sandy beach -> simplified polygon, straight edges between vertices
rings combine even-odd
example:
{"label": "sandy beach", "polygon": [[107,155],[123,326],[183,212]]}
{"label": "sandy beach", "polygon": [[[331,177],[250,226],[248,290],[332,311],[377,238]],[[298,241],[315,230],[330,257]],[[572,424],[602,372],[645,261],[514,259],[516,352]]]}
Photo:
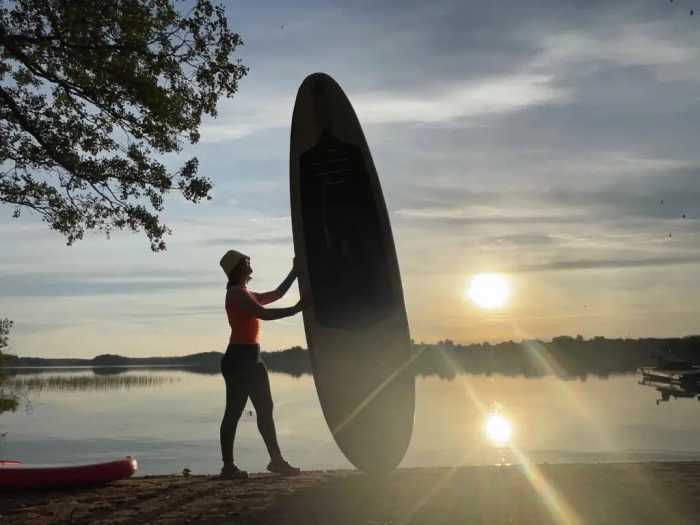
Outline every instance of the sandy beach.
{"label": "sandy beach", "polygon": [[286,524],[309,523],[356,524],[444,524],[463,523],[486,524],[656,524],[697,523],[700,510],[700,463],[681,463],[569,464],[547,465],[400,469],[383,479],[374,479],[355,471],[314,471],[290,478],[255,473],[249,480],[225,481],[206,475],[145,476],[92,488],[65,490],[7,492],[0,495],[0,522],[4,524],[117,524],[121,523],[162,524],[188,523],[215,524]]}

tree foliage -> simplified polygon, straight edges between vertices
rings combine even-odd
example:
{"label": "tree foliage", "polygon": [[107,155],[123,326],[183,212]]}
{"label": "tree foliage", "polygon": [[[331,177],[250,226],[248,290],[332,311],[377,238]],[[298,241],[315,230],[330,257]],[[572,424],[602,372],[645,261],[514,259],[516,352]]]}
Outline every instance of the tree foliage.
{"label": "tree foliage", "polygon": [[86,230],[97,229],[108,236],[112,230],[126,228],[147,233],[153,251],[165,250],[164,236],[171,232],[160,220],[165,193],[176,190],[193,203],[210,197],[211,181],[197,173],[197,158],[188,159],[178,170],[168,170],[159,155],[180,151],[184,142],[197,143],[202,115],[216,116],[216,103],[221,96],[232,97],[247,69],[232,53],[243,41],[229,29],[223,7],[206,0],[195,0],[177,7],[172,0],[0,0],[0,200],[13,205],[15,218],[28,208],[38,212],[51,228],[64,235],[69,245],[82,238]]}
{"label": "tree foliage", "polygon": [[12,321],[6,318],[2,318],[0,321],[0,355],[2,354],[2,350],[8,346],[8,341],[10,328],[12,327],[13,323]]}
{"label": "tree foliage", "polygon": [[12,327],[13,322],[6,318],[0,318],[0,414],[6,411],[15,411],[18,405],[18,401],[17,396],[9,392],[5,392],[2,385],[4,377],[4,374],[2,369],[3,363],[3,349],[8,348],[8,340],[10,328]]}

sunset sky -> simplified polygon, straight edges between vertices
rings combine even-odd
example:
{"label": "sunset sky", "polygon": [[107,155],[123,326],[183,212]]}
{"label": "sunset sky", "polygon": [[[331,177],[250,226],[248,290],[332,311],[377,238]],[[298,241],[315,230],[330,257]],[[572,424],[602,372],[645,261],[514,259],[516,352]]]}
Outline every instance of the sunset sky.
{"label": "sunset sky", "polygon": [[[359,116],[377,168],[392,222],[413,340],[431,342],[447,338],[463,343],[571,335],[619,337],[678,336],[700,332],[700,17],[688,15],[692,2],[677,1],[407,2],[300,2],[226,3],[230,24],[245,40],[237,55],[251,68],[234,98],[220,102],[218,118],[204,123],[201,142],[166,160],[174,169],[193,155],[200,159],[200,172],[214,180],[213,200],[195,206],[174,195],[167,201],[163,221],[173,229],[166,253],[152,254],[144,234],[115,233],[109,241],[96,233],[70,247],[28,210],[16,221],[9,205],[0,206],[0,316],[14,320],[10,352],[25,356],[88,357],[107,352],[131,356],[174,355],[225,349],[229,332],[224,311],[225,277],[217,262],[229,247],[252,257],[254,290],[274,289],[290,269],[293,254],[288,179],[290,121],[297,89],[306,75],[322,70],[340,82]],[[501,273],[512,286],[505,306],[485,311],[466,299],[465,291],[472,276],[485,272]],[[306,344],[301,316],[263,324],[262,346],[265,351]],[[296,285],[282,304],[295,303]]]}

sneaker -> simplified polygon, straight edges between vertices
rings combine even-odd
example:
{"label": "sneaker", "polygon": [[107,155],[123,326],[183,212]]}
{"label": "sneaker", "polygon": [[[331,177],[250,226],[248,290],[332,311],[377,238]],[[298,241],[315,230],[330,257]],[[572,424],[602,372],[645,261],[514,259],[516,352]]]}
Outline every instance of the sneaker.
{"label": "sneaker", "polygon": [[230,465],[224,465],[221,470],[220,478],[225,479],[244,479],[248,478],[248,474],[246,471],[239,469],[236,465],[232,464]]}
{"label": "sneaker", "polygon": [[266,469],[270,472],[279,474],[284,475],[296,475],[300,473],[302,469],[295,467],[291,466],[289,463],[282,459],[281,459],[271,461],[268,465]]}

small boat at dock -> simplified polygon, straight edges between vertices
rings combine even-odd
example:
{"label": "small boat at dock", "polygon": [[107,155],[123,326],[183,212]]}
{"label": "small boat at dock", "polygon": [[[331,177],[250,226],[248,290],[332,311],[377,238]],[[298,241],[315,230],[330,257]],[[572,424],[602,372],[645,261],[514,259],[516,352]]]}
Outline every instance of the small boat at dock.
{"label": "small boat at dock", "polygon": [[695,366],[691,368],[679,369],[671,369],[655,367],[642,367],[638,369],[644,379],[651,381],[681,384],[692,383],[700,383],[700,368]]}
{"label": "small boat at dock", "polygon": [[642,376],[642,380],[646,382],[673,384],[679,385],[690,386],[698,385],[700,382],[700,366],[689,360],[683,360],[675,358],[668,354],[658,353],[656,356],[657,366],[652,366],[640,367],[638,370]]}

